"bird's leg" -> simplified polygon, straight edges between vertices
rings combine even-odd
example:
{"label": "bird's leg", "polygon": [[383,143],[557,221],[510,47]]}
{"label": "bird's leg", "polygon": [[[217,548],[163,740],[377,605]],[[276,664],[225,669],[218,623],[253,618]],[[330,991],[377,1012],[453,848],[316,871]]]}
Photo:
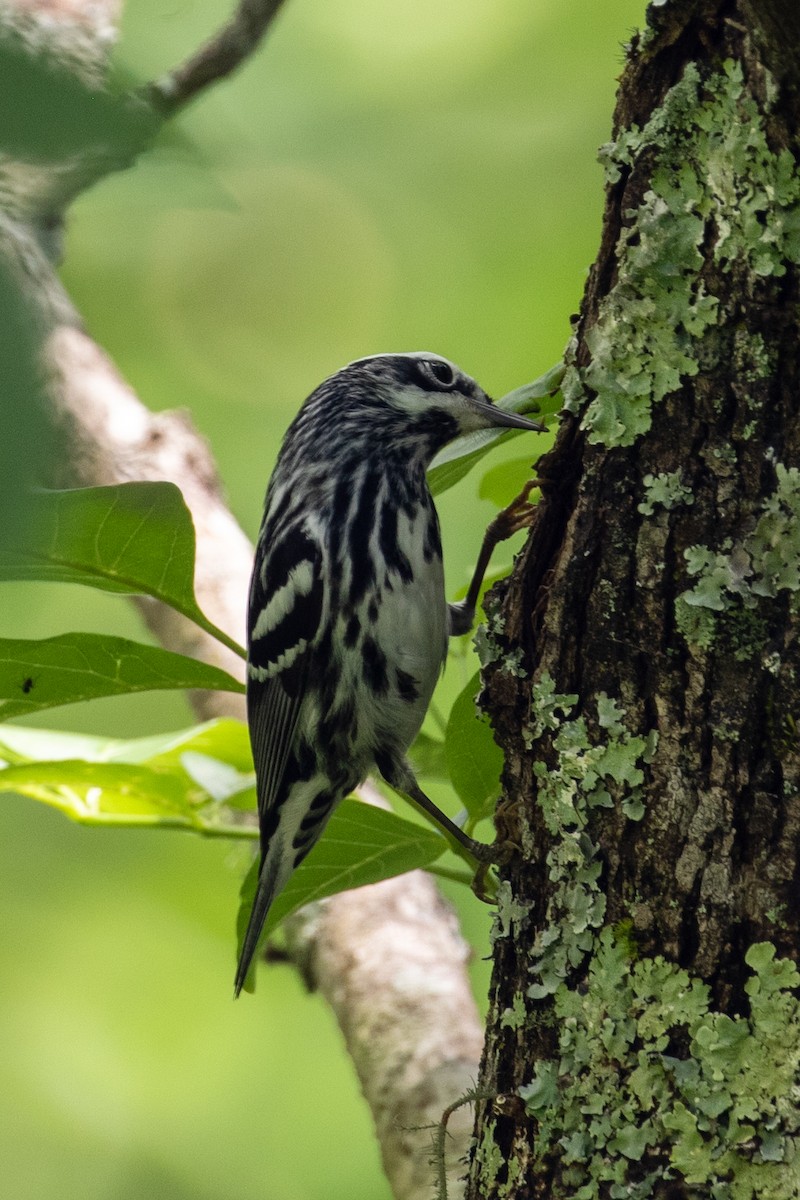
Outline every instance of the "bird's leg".
{"label": "bird's leg", "polygon": [[443,813],[424,793],[415,780],[410,780],[402,788],[392,785],[408,800],[434,819],[471,857],[477,864],[471,887],[475,895],[485,903],[492,904],[497,902],[496,881],[492,879],[494,865],[503,858],[504,851],[499,851],[498,843],[490,844],[480,842],[470,837]]}
{"label": "bird's leg", "polygon": [[409,764],[403,760],[388,754],[378,754],[376,758],[376,764],[385,781],[397,792],[432,818],[461,850],[466,850],[478,864],[488,864],[493,860],[494,847],[475,840],[467,834],[433,803],[420,787]]}
{"label": "bird's leg", "polygon": [[[468,633],[473,624],[483,579],[496,545],[530,524],[535,508],[529,499],[531,491],[540,484],[538,479],[531,479],[525,485],[519,495],[494,518],[487,528],[469,588],[463,601],[449,605],[451,636]],[[400,789],[407,798],[436,820],[477,861],[478,866],[472,886],[474,892],[481,899],[491,903],[493,896],[489,873],[492,865],[504,855],[497,844],[491,845],[476,841],[468,836],[443,814],[423,792],[413,778],[404,781],[406,786]]]}
{"label": "bird's leg", "polygon": [[481,870],[485,875],[485,870],[493,860],[494,847],[485,843],[477,841],[469,836],[435,805],[422,790],[414,779],[405,780],[402,787],[393,784],[406,798],[431,817],[481,865]]}
{"label": "bird's leg", "polygon": [[466,597],[462,601],[449,605],[451,634],[458,635],[469,632],[472,626],[485,573],[496,545],[530,524],[536,506],[529,501],[530,492],[538,485],[538,479],[530,479],[517,497],[492,520],[485,533],[477,563]]}

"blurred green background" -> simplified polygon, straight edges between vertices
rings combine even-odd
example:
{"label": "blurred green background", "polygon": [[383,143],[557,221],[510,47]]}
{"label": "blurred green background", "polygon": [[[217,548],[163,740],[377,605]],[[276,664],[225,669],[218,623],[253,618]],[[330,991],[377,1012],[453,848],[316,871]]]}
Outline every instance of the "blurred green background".
{"label": "blurred green background", "polygon": [[[213,447],[235,514],[252,537],[281,434],[300,401],[325,376],[353,357],[386,350],[430,349],[456,360],[497,397],[559,360],[597,243],[603,193],[595,148],[608,138],[622,44],[642,17],[642,0],[447,0],[435,6],[427,0],[289,0],[263,50],[237,75],[200,99],[140,165],[99,185],[72,210],[63,276],[91,331],[151,408],[186,407]],[[231,1003],[237,892],[249,851],[180,834],[85,830],[28,801],[4,797],[0,881],[3,897],[0,1082],[6,1101],[0,1136],[4,1194],[23,1200],[228,1200],[328,1200],[388,1197],[367,1115],[331,1016],[287,968],[262,969],[257,996]],[[228,13],[223,0],[129,0],[117,60],[139,80],[157,75],[195,48]],[[134,612],[121,599],[64,587],[4,585],[4,634],[31,637],[81,628],[145,637]],[[127,737],[191,723],[183,698],[157,695],[55,711],[43,724]],[[492,508],[477,498],[477,474],[443,497],[440,504],[450,592],[464,584]],[[472,972],[480,1005],[486,998],[489,909],[452,888],[476,954]],[[444,683],[443,705],[474,669],[468,661]],[[501,453],[519,458],[521,441]]]}

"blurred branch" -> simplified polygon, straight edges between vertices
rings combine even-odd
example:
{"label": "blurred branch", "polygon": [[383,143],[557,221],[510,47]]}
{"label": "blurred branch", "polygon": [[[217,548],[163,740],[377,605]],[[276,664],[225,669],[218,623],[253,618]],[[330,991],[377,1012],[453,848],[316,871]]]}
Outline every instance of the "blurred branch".
{"label": "blurred branch", "polygon": [[88,85],[102,88],[107,70],[109,56],[117,35],[117,27],[123,0],[0,0],[0,38],[20,43],[37,66],[49,61],[68,71]]}
{"label": "blurred branch", "polygon": [[[438,1125],[444,1110],[469,1088],[477,1074],[483,1035],[465,969],[467,951],[453,914],[439,896],[430,877],[416,873],[336,897],[305,917],[292,936],[293,955],[311,984],[322,992],[337,1016],[374,1118],[387,1175],[397,1200],[431,1200],[434,1172],[430,1164],[432,1134],[425,1127]],[[88,336],[52,265],[52,251],[44,234],[78,188],[69,183],[92,177],[78,158],[66,164],[37,162],[35,184],[30,183],[30,164],[23,163],[29,201],[21,204],[11,189],[0,188],[0,252],[35,313],[54,411],[65,438],[62,483],[104,484],[132,479],[169,479],[181,487],[197,528],[196,593],[202,608],[216,624],[240,641],[253,549],[228,510],[210,450],[184,413],[149,413],[105,354]],[[17,7],[32,29],[38,17],[47,33],[47,57],[86,79],[110,42],[107,23],[113,7],[89,0],[7,0],[0,14],[0,35],[5,27],[4,14]],[[172,113],[204,87],[229,73],[254,50],[279,6],[279,0],[258,4],[249,0],[223,30],[182,67],[156,85],[160,113]],[[139,602],[152,631],[161,644],[240,673],[241,663],[178,614],[146,601]],[[460,1128],[450,1124],[451,1200],[463,1193],[458,1178],[471,1135],[467,1109]],[[240,696],[198,693],[190,697],[198,716],[242,715]],[[76,23],[92,45],[85,53],[57,55],[60,16],[65,38],[73,48]],[[37,39],[32,35],[24,40],[35,61]]]}
{"label": "blurred branch", "polygon": [[238,7],[229,21],[193,55],[177,68],[150,84],[146,91],[148,98],[157,110],[165,116],[170,116],[189,102],[203,89],[232,73],[256,50],[285,0],[240,0]]}
{"label": "blurred branch", "polygon": [[[385,1171],[396,1200],[431,1200],[438,1164],[434,1165],[433,1138],[445,1110],[474,1086],[484,1037],[465,967],[470,950],[460,933],[457,918],[428,875],[418,871],[340,895],[300,912],[288,923],[290,954],[312,986],[319,989],[333,1009],[375,1122]],[[449,1200],[463,1196],[463,1179],[473,1126],[472,1110],[464,1105],[449,1120],[445,1159]],[[370,799],[370,784],[361,791]]]}
{"label": "blurred branch", "polygon": [[0,100],[7,115],[0,137],[0,195],[4,209],[37,225],[40,238],[54,259],[60,254],[60,224],[64,209],[82,192],[109,174],[129,168],[153,142],[163,123],[209,86],[232,73],[256,51],[284,0],[241,0],[230,20],[185,62],[145,87],[113,95],[104,85],[108,53],[113,42],[119,0],[0,0]]}
{"label": "blurred branch", "polygon": [[[200,608],[227,634],[244,643],[244,603],[252,561],[252,547],[226,505],[211,451],[184,411],[152,413],[144,407],[102,350],[80,328],[64,324],[54,329],[47,343],[47,357],[55,386],[52,400],[69,450],[62,486],[96,486],[136,480],[170,480],[180,487],[191,512],[197,536],[195,590]],[[245,666],[237,655],[171,608],[146,597],[133,598],[155,638],[165,647],[216,665],[242,680]],[[229,693],[195,692],[189,697],[200,719],[222,716],[245,717],[243,697]]]}

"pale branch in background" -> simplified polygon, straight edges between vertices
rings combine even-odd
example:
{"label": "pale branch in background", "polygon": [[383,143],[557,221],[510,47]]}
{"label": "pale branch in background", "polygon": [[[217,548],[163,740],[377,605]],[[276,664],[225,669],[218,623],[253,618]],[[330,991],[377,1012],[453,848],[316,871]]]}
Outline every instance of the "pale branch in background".
{"label": "pale branch in background", "polygon": [[[434,1135],[446,1109],[474,1086],[483,1042],[483,1032],[465,967],[471,950],[461,936],[455,914],[440,896],[430,876],[418,871],[337,896],[300,912],[286,924],[290,954],[307,977],[322,991],[336,1016],[376,1126],[385,1171],[397,1200],[430,1200],[437,1171],[433,1149]],[[472,1108],[464,1106],[450,1119],[442,1168],[446,1171],[449,1200],[462,1196],[465,1161],[473,1126]],[[385,803],[369,783],[361,790],[365,798]]]}
{"label": "pale branch in background", "polygon": [[[397,1200],[431,1200],[435,1170],[431,1165],[430,1132],[456,1097],[465,1094],[477,1076],[483,1034],[464,966],[468,952],[452,913],[427,875],[415,873],[331,898],[291,934],[292,956],[335,1011],[373,1114],[388,1179]],[[38,190],[15,204],[14,184],[29,177],[29,163],[18,173],[4,169],[0,189],[0,249],[31,308],[41,332],[54,410],[73,451],[69,482],[98,485],[138,479],[168,479],[180,486],[198,531],[196,593],[201,607],[217,626],[241,641],[252,548],[227,507],[210,450],[184,413],[149,413],[100,347],[89,338],[51,263],[41,218],[58,218],[71,197],[109,171],[68,163],[35,163]],[[0,12],[0,32],[26,24],[25,44],[37,55],[45,39],[47,57],[92,84],[111,44],[116,5],[83,0],[9,0]],[[230,72],[254,51],[280,4],[244,2],[219,35],[157,86],[160,113],[172,113],[203,88]],[[152,632],[164,646],[222,666],[241,678],[242,662],[181,615],[151,601],[139,601]],[[200,719],[224,715],[243,717],[242,698],[234,694],[199,692],[189,697]],[[457,1200],[472,1124],[466,1115],[448,1143],[452,1166],[449,1200]]]}
{"label": "pale branch in background", "polygon": [[102,87],[107,73],[109,56],[117,37],[118,24],[123,0],[12,0],[0,0],[0,37],[10,37],[21,43],[33,60],[54,62],[60,69],[70,71],[88,85]]}

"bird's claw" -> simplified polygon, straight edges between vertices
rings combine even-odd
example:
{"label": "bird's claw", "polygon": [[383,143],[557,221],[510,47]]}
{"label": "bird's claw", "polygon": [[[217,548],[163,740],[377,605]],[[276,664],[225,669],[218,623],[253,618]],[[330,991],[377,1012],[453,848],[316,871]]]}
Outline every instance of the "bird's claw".
{"label": "bird's claw", "polygon": [[484,851],[478,859],[478,865],[471,886],[473,892],[481,900],[486,903],[493,904],[497,903],[497,892],[498,880],[495,869],[509,861],[518,847],[506,840],[497,840],[490,845],[481,844]]}
{"label": "bird's claw", "polygon": [[536,504],[530,502],[529,497],[531,492],[540,485],[538,479],[530,479],[524,486],[518,496],[495,517],[491,525],[494,543],[508,539],[515,533],[529,526],[536,508]]}
{"label": "bird's claw", "polygon": [[493,904],[497,902],[497,882],[492,873],[494,864],[488,859],[479,864],[471,885],[472,892],[484,903]]}

